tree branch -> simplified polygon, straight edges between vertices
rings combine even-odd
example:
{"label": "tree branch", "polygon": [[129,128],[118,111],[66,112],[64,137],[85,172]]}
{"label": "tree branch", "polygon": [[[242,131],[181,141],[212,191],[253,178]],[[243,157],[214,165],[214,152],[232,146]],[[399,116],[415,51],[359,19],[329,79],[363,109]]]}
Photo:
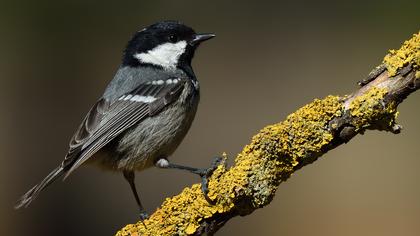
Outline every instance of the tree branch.
{"label": "tree branch", "polygon": [[328,96],[322,100],[316,99],[287,117],[283,122],[265,127],[260,131],[235,159],[235,164],[229,168],[224,165],[220,165],[211,177],[209,184],[209,196],[214,202],[213,206],[204,199],[199,183],[185,189],[178,195],[166,199],[163,203],[151,216],[148,220],[128,225],[117,233],[117,236],[136,235],[200,235],[204,233],[212,235],[230,219],[239,215],[243,216],[250,214],[255,210],[269,204],[273,198],[278,185],[285,181],[297,170],[315,161],[323,154],[369,129],[382,130],[399,133],[402,127],[396,124],[397,106],[410,94],[420,88],[420,32],[405,42],[399,50],[391,50],[384,59],[383,63],[372,71],[367,78],[359,83],[361,87],[350,96]]}

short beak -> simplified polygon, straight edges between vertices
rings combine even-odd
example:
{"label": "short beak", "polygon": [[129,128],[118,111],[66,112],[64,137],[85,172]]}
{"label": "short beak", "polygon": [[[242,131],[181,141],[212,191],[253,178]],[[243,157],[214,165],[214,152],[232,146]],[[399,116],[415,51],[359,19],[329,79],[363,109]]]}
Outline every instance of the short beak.
{"label": "short beak", "polygon": [[191,40],[189,44],[192,46],[195,46],[199,44],[204,41],[208,40],[216,36],[215,34],[211,33],[205,33],[203,34],[195,34],[193,39]]}

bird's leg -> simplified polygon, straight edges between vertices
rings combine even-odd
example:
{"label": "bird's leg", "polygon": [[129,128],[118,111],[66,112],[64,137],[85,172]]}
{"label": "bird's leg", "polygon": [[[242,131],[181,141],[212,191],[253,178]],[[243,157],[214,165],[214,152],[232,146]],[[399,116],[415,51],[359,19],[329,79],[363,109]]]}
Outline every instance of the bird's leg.
{"label": "bird's leg", "polygon": [[156,166],[160,168],[175,169],[186,170],[192,173],[199,175],[201,178],[202,183],[201,184],[201,188],[205,198],[210,204],[213,204],[213,202],[208,196],[209,191],[208,186],[208,180],[209,178],[219,165],[222,161],[222,157],[216,157],[209,168],[197,168],[171,163],[165,158],[158,159],[158,160],[155,164]]}
{"label": "bird's leg", "polygon": [[136,201],[139,208],[140,213],[140,217],[141,221],[143,221],[148,218],[148,215],[144,209],[143,205],[142,205],[139,197],[137,191],[135,184],[135,175],[134,171],[124,171],[123,174],[125,178],[128,182],[134,195]]}

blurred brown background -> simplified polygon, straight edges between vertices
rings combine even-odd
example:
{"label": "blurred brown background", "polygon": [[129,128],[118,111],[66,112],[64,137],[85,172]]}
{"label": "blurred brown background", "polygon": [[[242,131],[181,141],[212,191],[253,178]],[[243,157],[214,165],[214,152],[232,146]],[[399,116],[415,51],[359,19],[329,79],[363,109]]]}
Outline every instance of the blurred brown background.
{"label": "blurred brown background", "polygon": [[[2,105],[0,120],[0,235],[113,235],[119,228],[138,219],[136,206],[127,184],[120,175],[89,168],[80,168],[65,183],[58,181],[45,192],[28,209],[14,211],[13,206],[18,197],[39,181],[52,169],[60,163],[66,152],[68,140],[86,112],[101,93],[120,63],[122,49],[133,32],[161,19],[179,19],[201,32],[216,32],[217,38],[203,44],[195,56],[194,67],[202,87],[202,99],[197,117],[187,137],[172,158],[175,162],[206,167],[212,157],[226,151],[232,159],[258,130],[268,124],[280,121],[288,114],[315,98],[333,94],[346,94],[357,88],[356,83],[378,64],[389,49],[398,47],[420,29],[420,1],[412,0],[367,2],[363,1],[328,2],[312,1],[157,1],[54,1],[50,0],[24,1],[0,0],[0,93]],[[271,204],[249,216],[234,218],[217,235],[420,235],[420,152],[418,147],[420,135],[420,91],[401,105],[400,121],[405,128],[399,136],[381,132],[369,132],[332,151],[313,164],[304,168],[280,186],[277,195]],[[186,186],[198,181],[196,177],[184,172],[150,169],[137,175],[137,184],[147,210],[151,212],[167,197],[179,192]]]}

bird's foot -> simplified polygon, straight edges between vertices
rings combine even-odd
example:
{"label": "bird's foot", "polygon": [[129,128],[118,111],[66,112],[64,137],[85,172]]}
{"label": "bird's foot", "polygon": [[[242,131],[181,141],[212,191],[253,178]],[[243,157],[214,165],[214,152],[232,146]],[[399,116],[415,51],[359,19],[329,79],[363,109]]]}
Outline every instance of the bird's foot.
{"label": "bird's foot", "polygon": [[149,216],[147,212],[143,210],[144,211],[140,211],[139,218],[140,216],[140,220],[145,228],[147,228],[144,222],[145,220],[149,218]]}
{"label": "bird's foot", "polygon": [[209,198],[208,194],[209,192],[208,185],[209,179],[213,173],[221,163],[223,159],[224,158],[219,157],[215,157],[210,167],[205,169],[206,168],[201,169],[197,169],[193,171],[192,172],[199,175],[201,178],[201,188],[205,198],[209,204],[214,204],[213,200]]}
{"label": "bird's foot", "polygon": [[143,211],[141,211],[139,215],[140,216],[140,220],[143,221],[149,218],[149,216],[147,212]]}
{"label": "bird's foot", "polygon": [[214,204],[212,200],[208,197],[209,190],[208,189],[208,184],[209,180],[208,180],[210,177],[220,164],[222,162],[223,158],[219,157],[216,157],[209,168],[198,168],[192,167],[176,164],[170,162],[166,159],[163,158],[158,160],[155,165],[158,167],[163,168],[185,170],[198,175],[200,176],[202,181],[202,185],[201,187],[205,198],[208,202],[210,204]]}

